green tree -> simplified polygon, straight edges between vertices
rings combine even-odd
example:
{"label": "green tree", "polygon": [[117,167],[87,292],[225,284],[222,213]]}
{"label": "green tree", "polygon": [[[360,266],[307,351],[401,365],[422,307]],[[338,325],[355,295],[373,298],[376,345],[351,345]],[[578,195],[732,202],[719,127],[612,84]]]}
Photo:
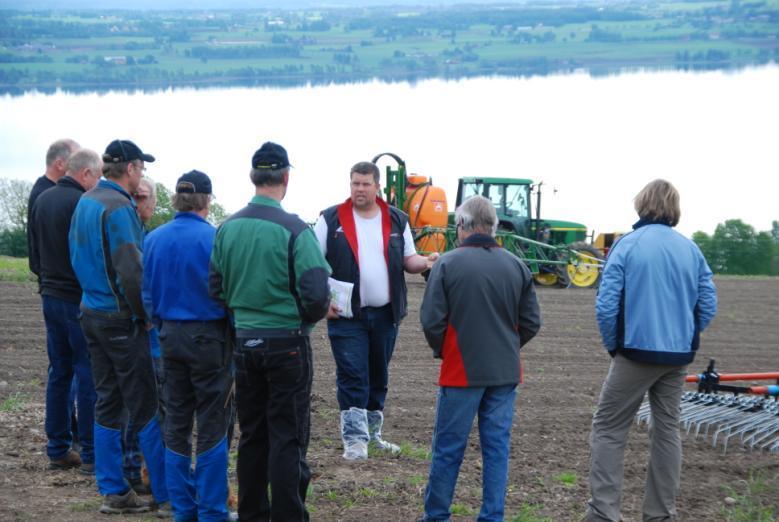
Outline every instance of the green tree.
{"label": "green tree", "polygon": [[732,219],[718,225],[714,233],[711,237],[702,232],[696,232],[693,236],[693,240],[698,244],[712,269],[715,273],[748,275],[769,274],[773,273],[774,258],[776,254],[776,244],[770,232],[756,232],[754,228],[739,219]]}
{"label": "green tree", "polygon": [[27,206],[29,195],[32,189],[32,183],[21,180],[0,178],[0,229],[21,229],[26,230],[27,220]]}
{"label": "green tree", "polygon": [[27,257],[27,237],[26,233],[27,221],[27,204],[32,187],[32,183],[20,180],[0,178],[0,255],[6,255],[16,257]]}
{"label": "green tree", "polygon": [[218,202],[212,201],[210,207],[209,213],[207,218],[209,222],[218,227],[230,216],[230,213],[220,204]]}
{"label": "green tree", "polygon": [[162,183],[156,183],[157,201],[154,212],[147,226],[147,230],[152,230],[170,221],[175,216],[175,211],[172,206],[172,192],[165,187]]}

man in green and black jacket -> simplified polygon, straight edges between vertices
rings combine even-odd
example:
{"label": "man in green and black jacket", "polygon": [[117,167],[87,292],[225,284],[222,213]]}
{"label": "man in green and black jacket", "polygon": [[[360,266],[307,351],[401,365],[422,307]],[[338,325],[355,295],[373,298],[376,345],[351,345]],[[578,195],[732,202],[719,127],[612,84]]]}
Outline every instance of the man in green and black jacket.
{"label": "man in green and black jacket", "polygon": [[[211,257],[210,288],[212,297],[224,301],[234,320],[236,332],[235,354],[237,410],[241,433],[238,451],[239,513],[240,520],[267,520],[306,521],[310,518],[304,504],[311,473],[305,459],[310,433],[310,399],[313,370],[309,334],[315,322],[325,317],[329,307],[328,277],[330,269],[321,252],[312,230],[296,216],[285,212],[280,205],[288,186],[290,165],[285,148],[267,141],[252,157],[251,179],[256,188],[256,194],[249,205],[232,216],[218,229]],[[268,493],[268,483],[273,491],[272,503]]]}

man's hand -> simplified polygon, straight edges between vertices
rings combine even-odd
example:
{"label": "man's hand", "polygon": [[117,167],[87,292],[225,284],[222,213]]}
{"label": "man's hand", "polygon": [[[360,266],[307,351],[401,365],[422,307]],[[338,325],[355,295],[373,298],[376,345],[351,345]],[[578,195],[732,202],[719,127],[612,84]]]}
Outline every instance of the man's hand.
{"label": "man's hand", "polygon": [[328,319],[338,319],[340,316],[341,309],[337,307],[337,305],[331,301],[326,317]]}
{"label": "man's hand", "polygon": [[432,268],[436,261],[440,258],[440,254],[437,252],[433,252],[427,256],[426,263],[426,269],[428,270]]}

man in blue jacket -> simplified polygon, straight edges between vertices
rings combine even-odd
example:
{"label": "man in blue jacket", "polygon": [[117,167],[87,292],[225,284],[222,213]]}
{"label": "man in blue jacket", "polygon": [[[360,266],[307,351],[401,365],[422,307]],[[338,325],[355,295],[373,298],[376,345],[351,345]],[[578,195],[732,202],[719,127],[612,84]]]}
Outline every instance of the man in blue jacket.
{"label": "man in blue jacket", "polygon": [[[221,522],[228,519],[227,503],[228,425],[230,418],[231,365],[232,357],[225,309],[208,295],[209,262],[216,230],[207,220],[212,193],[211,179],[205,174],[194,169],[178,179],[172,203],[177,212],[175,219],[151,232],[144,242],[144,292],[150,296],[155,323],[159,323],[159,335],[162,347],[167,413],[165,423],[165,459],[166,473],[174,516],[177,521]],[[191,446],[193,415],[197,418],[197,450],[196,467],[192,473]]]}
{"label": "man in blue jacket", "polygon": [[88,343],[97,395],[94,433],[96,482],[104,500],[100,508],[102,513],[130,513],[148,511],[151,505],[140,500],[123,477],[121,428],[124,407],[129,413],[130,423],[138,427],[138,437],[149,471],[152,493],[163,514],[167,509],[168,494],[165,482],[164,451],[157,415],[157,393],[150,352],[148,330],[153,326],[144,308],[141,289],[143,277],[142,254],[143,231],[131,194],[136,191],[145,169],[144,162],[153,162],[155,157],[144,153],[130,140],[115,140],[109,144],[103,156],[105,178],[91,191],[81,198],[74,213],[69,235],[70,260],[83,292],[81,301],[82,327]]}
{"label": "man in blue jacket", "polygon": [[604,269],[596,304],[596,315],[605,348],[613,358],[592,423],[590,475],[591,497],[585,518],[589,521],[619,521],[624,447],[633,418],[647,392],[651,408],[650,449],[645,496],[642,509],[644,521],[672,520],[676,515],[675,501],[678,493],[681,468],[681,443],[679,431],[680,402],[687,365],[693,361],[701,333],[716,314],[717,299],[711,271],[697,245],[674,230],[680,218],[679,194],[671,183],[658,179],[644,187],[633,202],[640,219],[634,226],[634,231],[622,237],[611,250]]}

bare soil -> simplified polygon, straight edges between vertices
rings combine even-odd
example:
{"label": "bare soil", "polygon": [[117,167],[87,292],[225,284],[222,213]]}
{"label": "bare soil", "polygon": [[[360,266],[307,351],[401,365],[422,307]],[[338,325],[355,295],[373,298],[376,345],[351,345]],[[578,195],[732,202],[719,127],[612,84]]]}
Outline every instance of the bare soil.
{"label": "bare soil", "polygon": [[[588,495],[588,438],[591,419],[610,360],[599,342],[594,316],[594,290],[565,290],[540,288],[539,295],[544,323],[541,333],[523,351],[525,382],[520,386],[514,423],[506,520],[578,520],[583,513]],[[312,336],[316,362],[309,461],[315,474],[308,500],[312,520],[377,521],[413,520],[421,514],[434,414],[438,365],[426,345],[418,323],[418,309],[424,287],[421,278],[409,278],[410,315],[402,325],[391,367],[391,385],[386,407],[385,438],[405,447],[400,456],[374,455],[366,462],[351,465],[342,459],[338,428],[339,418],[334,386],[335,371],[325,330],[320,324]],[[44,401],[47,365],[44,330],[39,301],[34,284],[0,282],[0,520],[85,521],[106,519],[96,512],[100,502],[93,479],[72,471],[48,471],[45,452]],[[693,521],[742,520],[734,510],[741,506],[762,505],[779,514],[779,456],[748,452],[736,446],[723,455],[706,441],[685,437],[682,487],[678,504],[680,519]],[[701,371],[712,357],[721,371],[779,371],[779,279],[717,279],[721,311],[704,335],[701,351],[689,371]],[[648,446],[646,428],[633,428],[626,451],[623,514],[626,521],[639,521]],[[481,462],[477,433],[474,429],[460,474],[455,501],[456,520],[473,520],[479,511],[481,492]],[[149,515],[115,516],[110,520],[153,520]],[[735,507],[724,504],[727,496],[737,499]]]}

